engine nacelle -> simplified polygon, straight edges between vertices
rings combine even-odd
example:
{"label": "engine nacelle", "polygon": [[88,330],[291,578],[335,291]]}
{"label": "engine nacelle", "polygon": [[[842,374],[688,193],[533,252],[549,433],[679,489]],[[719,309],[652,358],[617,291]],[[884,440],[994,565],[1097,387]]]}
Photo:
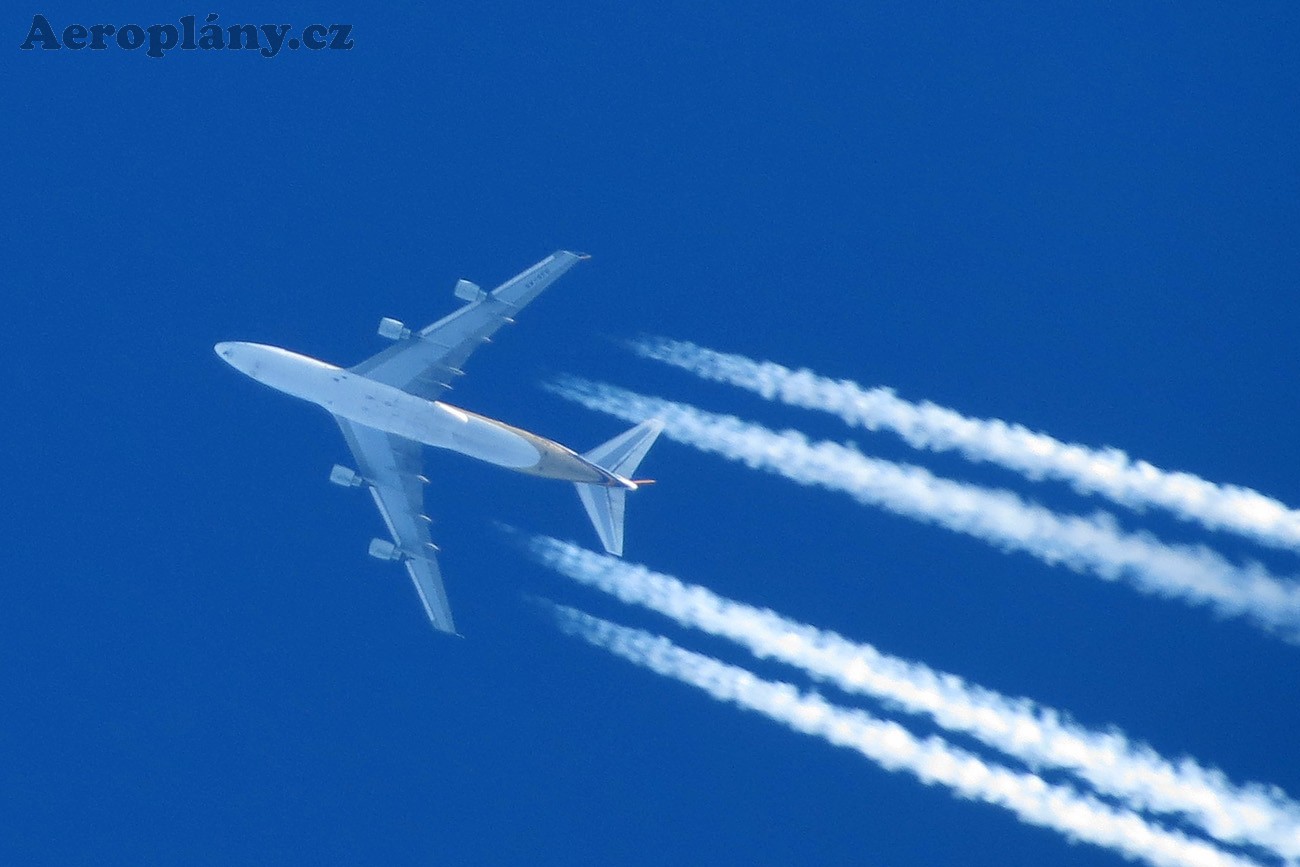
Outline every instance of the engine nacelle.
{"label": "engine nacelle", "polygon": [[401,560],[405,557],[403,553],[393,542],[386,540],[377,538],[373,538],[369,544],[368,553],[373,558],[384,561],[396,561]]}
{"label": "engine nacelle", "polygon": [[343,487],[358,487],[365,484],[365,479],[353,470],[337,464],[332,467],[329,477],[329,481],[334,484]]}
{"label": "engine nacelle", "polygon": [[377,333],[381,336],[394,341],[408,339],[411,335],[411,330],[400,321],[392,318],[385,317],[380,320]]}
{"label": "engine nacelle", "polygon": [[469,302],[474,302],[483,300],[488,294],[478,285],[470,281],[461,278],[457,283],[454,290],[455,296]]}

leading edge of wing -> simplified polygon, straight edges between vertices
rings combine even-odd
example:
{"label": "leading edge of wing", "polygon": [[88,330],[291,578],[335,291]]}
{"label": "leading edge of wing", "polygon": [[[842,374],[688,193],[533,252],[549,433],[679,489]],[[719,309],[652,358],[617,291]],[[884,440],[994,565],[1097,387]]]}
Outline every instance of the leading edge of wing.
{"label": "leading edge of wing", "polygon": [[550,285],[578,262],[590,257],[584,254],[560,250],[521,272],[491,291],[482,293],[450,314],[351,368],[353,372],[431,400],[439,398],[463,372],[461,368],[477,348]]}
{"label": "leading edge of wing", "polygon": [[411,578],[432,625],[440,631],[456,634],[450,607],[423,514],[423,482],[420,476],[420,447],[417,443],[335,416],[363,479]]}

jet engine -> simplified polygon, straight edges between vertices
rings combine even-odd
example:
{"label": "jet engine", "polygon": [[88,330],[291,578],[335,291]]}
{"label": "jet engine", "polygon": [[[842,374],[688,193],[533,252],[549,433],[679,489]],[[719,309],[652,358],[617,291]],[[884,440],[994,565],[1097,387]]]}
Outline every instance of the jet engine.
{"label": "jet engine", "polygon": [[378,328],[378,334],[383,337],[395,341],[407,339],[411,336],[411,330],[400,321],[389,317],[385,317],[380,320]]}
{"label": "jet engine", "polygon": [[388,561],[397,561],[404,558],[403,552],[393,543],[383,539],[373,538],[369,545],[368,552],[369,556],[379,560]]}
{"label": "jet engine", "polygon": [[344,487],[358,487],[365,484],[365,479],[354,471],[346,467],[337,464],[332,467],[329,477],[329,481],[334,484]]}
{"label": "jet engine", "polygon": [[478,285],[465,279],[460,279],[456,285],[454,291],[455,296],[469,302],[473,302],[480,301],[487,297],[487,293]]}

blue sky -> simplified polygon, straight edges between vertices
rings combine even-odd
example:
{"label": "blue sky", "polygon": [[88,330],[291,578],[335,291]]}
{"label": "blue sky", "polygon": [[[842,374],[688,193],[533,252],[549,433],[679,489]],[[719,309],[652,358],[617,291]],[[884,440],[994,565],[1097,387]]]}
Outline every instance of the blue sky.
{"label": "blue sky", "polygon": [[[525,598],[552,597],[746,665],[744,655],[568,584],[519,553],[492,522],[596,544],[572,489],[431,452],[429,502],[461,641],[433,633],[403,575],[364,556],[380,524],[369,503],[325,482],[347,450],[325,415],[238,377],[211,352],[217,340],[262,340],[348,365],[378,350],[380,315],[422,324],[453,310],[456,278],[494,285],[558,247],[593,253],[475,359],[450,400],[585,450],[623,427],[537,388],[548,376],[572,372],[823,437],[1084,513],[1104,504],[951,457],[918,456],[900,443],[638,360],[609,341],[649,333],[684,338],[1026,425],[1300,503],[1294,452],[1298,253],[1299,16],[1292,4],[994,4],[904,4],[564,6],[403,4],[380,13],[344,3],[201,9],[137,2],[108,11],[67,3],[7,9],[2,17],[5,292],[0,341],[9,461],[0,639],[5,701],[0,712],[0,861],[7,863],[615,863],[1109,864],[1118,856],[1032,828],[700,695],[563,637]],[[1056,568],[663,442],[644,465],[661,483],[629,504],[628,558],[1001,690],[1072,711],[1080,720],[1299,794],[1300,650],[1239,623]],[[55,23],[163,23],[216,10],[222,22],[353,23],[353,51],[284,54],[19,51],[37,10]],[[1297,573],[1295,558],[1152,514],[1122,513],[1123,524]]]}

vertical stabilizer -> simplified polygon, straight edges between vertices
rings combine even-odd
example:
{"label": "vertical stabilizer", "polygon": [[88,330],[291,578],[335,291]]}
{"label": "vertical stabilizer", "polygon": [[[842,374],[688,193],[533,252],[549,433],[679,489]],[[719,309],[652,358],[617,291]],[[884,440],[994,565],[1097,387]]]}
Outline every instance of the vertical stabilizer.
{"label": "vertical stabilizer", "polygon": [[634,473],[663,428],[663,423],[655,418],[644,422],[584,454],[584,458],[606,470],[628,483],[630,487],[597,485],[579,483],[575,485],[584,507],[606,551],[620,557],[623,550],[623,531],[626,493],[636,486],[627,478]]}

